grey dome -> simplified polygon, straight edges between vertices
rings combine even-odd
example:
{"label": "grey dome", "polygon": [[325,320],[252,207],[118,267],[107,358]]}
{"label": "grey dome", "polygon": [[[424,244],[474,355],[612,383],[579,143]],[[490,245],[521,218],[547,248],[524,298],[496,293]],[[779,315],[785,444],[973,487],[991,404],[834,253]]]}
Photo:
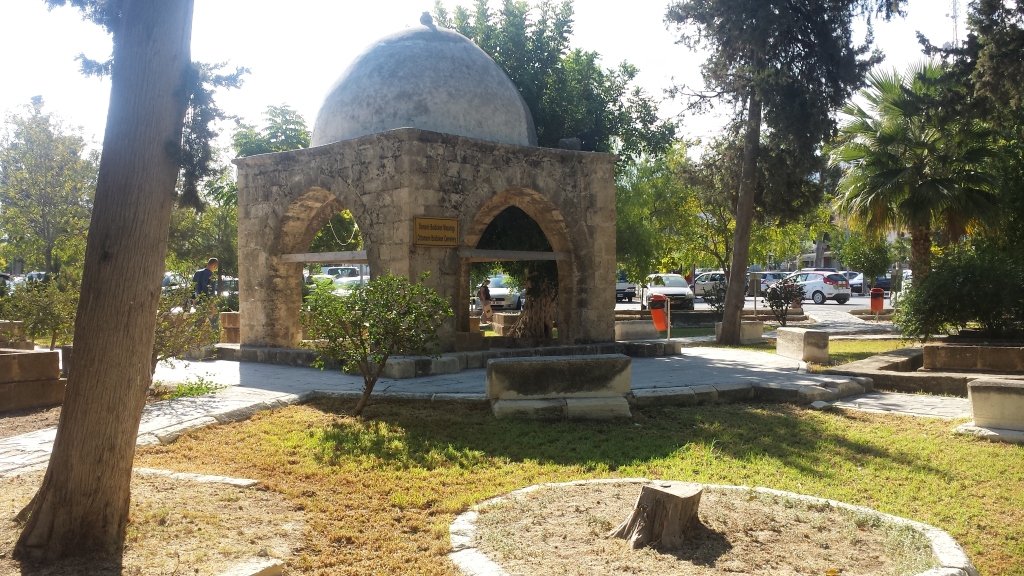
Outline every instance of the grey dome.
{"label": "grey dome", "polygon": [[315,121],[311,141],[313,147],[398,128],[409,127],[517,145],[537,145],[536,132],[530,111],[513,83],[499,66],[468,38],[450,30],[428,26],[416,26],[380,39],[358,56],[342,74],[328,93]]}

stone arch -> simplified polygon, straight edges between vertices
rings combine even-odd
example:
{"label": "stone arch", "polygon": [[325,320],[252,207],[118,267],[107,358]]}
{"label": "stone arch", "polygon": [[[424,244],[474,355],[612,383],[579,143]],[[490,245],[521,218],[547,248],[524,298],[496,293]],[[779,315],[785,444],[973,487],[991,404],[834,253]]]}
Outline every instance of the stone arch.
{"label": "stone arch", "polygon": [[[286,204],[282,202],[283,211],[277,220],[262,231],[266,238],[262,266],[257,266],[253,271],[265,275],[266,279],[244,278],[240,280],[248,286],[255,286],[256,290],[245,290],[251,307],[260,309],[261,313],[254,315],[264,324],[263,337],[259,339],[263,345],[285,346],[289,347],[297,345],[301,339],[301,328],[298,317],[302,302],[302,263],[282,261],[281,255],[307,252],[317,232],[338,212],[347,208],[352,213],[367,243],[373,242],[366,233],[365,212],[356,194],[336,193],[319,186],[314,186],[294,195]],[[243,342],[246,342],[247,317],[242,315]],[[372,260],[369,268],[376,269]],[[246,306],[244,300],[239,306]]]}
{"label": "stone arch", "polygon": [[[573,342],[575,336],[573,322],[573,295],[576,291],[577,281],[577,261],[571,235],[561,211],[549,198],[530,188],[514,187],[502,191],[483,203],[466,226],[463,242],[464,247],[475,249],[487,227],[504,209],[518,207],[537,223],[554,252],[566,253],[566,259],[557,261],[559,287],[557,305],[558,338],[560,342]],[[469,263],[463,261],[460,272],[460,289],[468,290],[470,279]],[[461,307],[457,312],[457,325],[460,330],[469,330],[469,312]],[[468,292],[461,301],[469,301]]]}

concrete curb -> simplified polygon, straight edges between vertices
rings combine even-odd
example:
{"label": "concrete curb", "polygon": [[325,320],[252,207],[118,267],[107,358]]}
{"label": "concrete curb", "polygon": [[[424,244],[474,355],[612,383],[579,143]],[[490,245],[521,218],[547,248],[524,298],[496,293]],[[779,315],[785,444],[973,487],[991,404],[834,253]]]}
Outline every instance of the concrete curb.
{"label": "concrete curb", "polygon": [[[739,490],[752,491],[810,503],[843,509],[854,513],[871,515],[890,525],[903,526],[916,530],[930,540],[933,556],[940,567],[921,573],[915,576],[979,576],[978,572],[961,546],[945,531],[930,525],[877,511],[866,507],[853,505],[842,502],[768,488],[709,484],[703,484],[705,488],[721,490]],[[552,488],[593,484],[641,484],[651,482],[644,478],[624,478],[575,481],[570,482],[537,484],[480,502],[464,513],[458,516],[450,526],[450,538],[453,551],[449,556],[463,574],[471,576],[508,575],[503,569],[473,545],[479,510],[508,499],[542,488]]]}
{"label": "concrete curb", "polygon": [[1003,442],[1024,445],[1024,431],[992,428],[976,426],[973,421],[968,423],[960,425],[954,428],[954,433],[965,435],[969,435],[993,442]]}

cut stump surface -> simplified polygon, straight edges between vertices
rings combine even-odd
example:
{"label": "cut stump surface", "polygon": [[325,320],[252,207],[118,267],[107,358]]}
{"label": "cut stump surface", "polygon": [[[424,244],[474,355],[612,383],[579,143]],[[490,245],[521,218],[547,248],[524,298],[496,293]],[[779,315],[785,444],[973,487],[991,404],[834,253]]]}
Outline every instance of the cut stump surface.
{"label": "cut stump surface", "polygon": [[633,511],[621,524],[609,533],[608,537],[625,538],[633,549],[654,546],[670,549],[680,547],[686,538],[687,533],[699,522],[698,511],[703,488],[700,484],[681,482],[672,482],[661,481],[643,485]]}

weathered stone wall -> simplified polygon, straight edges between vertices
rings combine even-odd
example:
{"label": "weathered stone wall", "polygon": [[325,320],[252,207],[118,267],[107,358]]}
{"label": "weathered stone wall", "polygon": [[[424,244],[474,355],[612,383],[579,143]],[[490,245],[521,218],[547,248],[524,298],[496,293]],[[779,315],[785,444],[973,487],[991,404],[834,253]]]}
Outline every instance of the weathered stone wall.
{"label": "weathered stone wall", "polygon": [[301,264],[280,262],[280,254],[306,252],[316,232],[339,210],[349,209],[360,227],[372,274],[391,273],[416,278],[423,270],[432,273],[427,283],[450,301],[457,315],[441,329],[445,349],[453,348],[456,329],[469,330],[469,266],[455,248],[413,246],[413,220],[419,216],[459,219],[460,247],[474,248],[488,223],[509,205],[521,208],[538,223],[555,251],[568,253],[568,259],[559,263],[558,330],[561,343],[612,341],[614,333],[615,211],[614,184],[614,156],[494,143],[409,128],[401,129],[309,149],[237,159],[239,191],[240,340],[246,345],[295,347],[299,341],[298,313],[301,303]]}

